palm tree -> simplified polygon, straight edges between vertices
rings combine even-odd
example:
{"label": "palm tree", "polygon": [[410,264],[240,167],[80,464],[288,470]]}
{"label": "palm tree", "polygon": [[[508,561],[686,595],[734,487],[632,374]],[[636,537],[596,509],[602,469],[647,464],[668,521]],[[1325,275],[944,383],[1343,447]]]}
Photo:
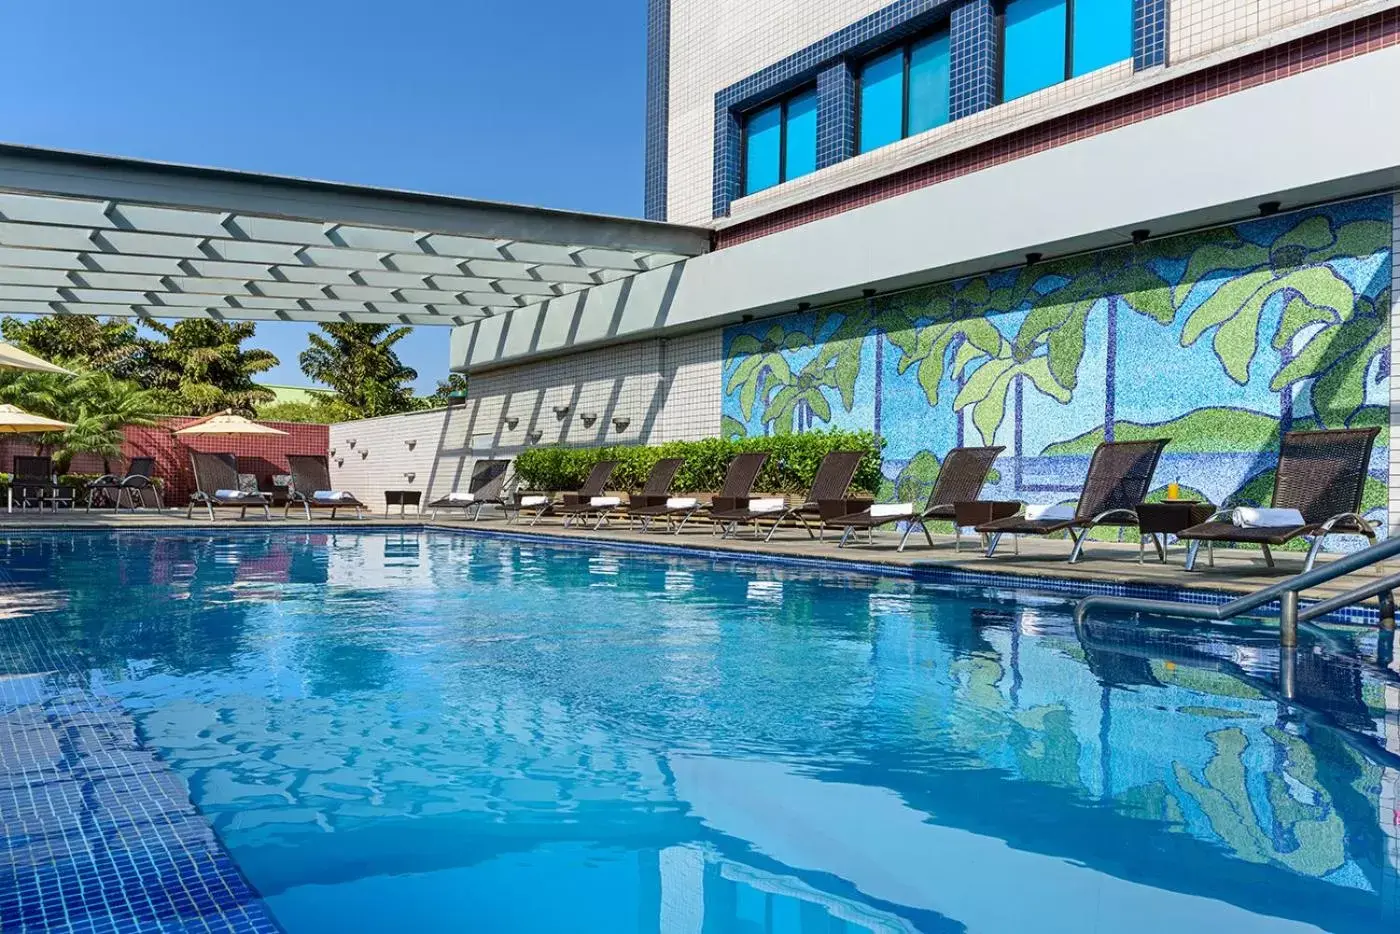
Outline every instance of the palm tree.
{"label": "palm tree", "polygon": [[65,472],[77,453],[94,453],[104,458],[104,473],[110,469],[110,461],[120,455],[124,425],[149,426],[155,424],[161,412],[161,400],[158,394],[130,381],[121,380],[101,371],[85,371],[76,377],[45,373],[10,373],[0,378],[0,401],[20,406],[31,412],[71,423],[73,427],[57,435],[44,435],[37,439],[40,445],[51,450],[58,472]]}
{"label": "palm tree", "polygon": [[409,411],[417,407],[410,384],[417,378],[417,372],[400,361],[393,347],[411,332],[411,328],[377,324],[336,323],[319,325],[321,332],[309,334],[310,347],[299,355],[300,368],[307,376],[334,389],[339,399],[366,418]]}
{"label": "palm tree", "polygon": [[739,361],[726,383],[725,396],[737,394],[741,413],[745,422],[751,418],[755,405],[760,403],[766,408],[773,393],[793,380],[791,368],[783,353],[811,346],[811,336],[799,330],[785,331],[781,323],[773,325],[762,339],[749,334],[739,334],[733,338],[724,363],[725,367]]}
{"label": "palm tree", "polygon": [[254,337],[256,330],[254,323],[189,319],[172,325],[151,321],[144,322],[166,339],[162,341],[145,340],[144,345],[149,369],[147,383],[150,388],[159,391],[188,414],[209,414],[230,408],[244,415],[254,415],[257,403],[272,401],[273,393],[255,384],[253,377],[276,366],[279,361],[270,351],[255,348],[245,349],[242,343]]}

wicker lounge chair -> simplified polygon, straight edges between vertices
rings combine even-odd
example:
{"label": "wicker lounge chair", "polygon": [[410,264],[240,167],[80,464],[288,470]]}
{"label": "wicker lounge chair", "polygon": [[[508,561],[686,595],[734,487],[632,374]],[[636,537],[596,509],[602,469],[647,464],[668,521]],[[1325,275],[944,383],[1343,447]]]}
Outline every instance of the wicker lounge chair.
{"label": "wicker lounge chair", "polygon": [[13,459],[13,471],[10,489],[11,503],[23,509],[34,506],[42,512],[45,505],[56,510],[60,486],[55,482],[52,458],[45,456],[32,456],[16,455]]}
{"label": "wicker lounge chair", "polygon": [[265,518],[271,518],[270,507],[270,494],[242,492],[239,488],[239,479],[236,457],[230,453],[209,453],[191,452],[191,461],[196,483],[196,491],[191,494],[187,518],[191,518],[196,505],[207,508],[209,521],[214,521],[216,508],[240,508],[240,518],[246,518],[247,508],[261,508]]}
{"label": "wicker lounge chair", "polygon": [[617,462],[607,460],[596,463],[578,491],[563,493],[557,502],[547,496],[522,493],[516,495],[514,503],[507,505],[507,509],[515,514],[514,521],[518,522],[528,511],[531,515],[531,526],[537,524],[540,519],[547,515],[565,515],[567,526],[571,516],[580,513],[579,506],[588,507],[594,500],[603,496],[604,490]]}
{"label": "wicker lounge chair", "polygon": [[431,516],[435,518],[439,509],[462,508],[464,517],[476,522],[487,505],[494,505],[504,507],[506,503],[502,495],[508,474],[510,460],[484,459],[475,462],[467,491],[463,493],[453,492],[430,503]]}
{"label": "wicker lounge chair", "polygon": [[1136,527],[1138,520],[1136,510],[1148,491],[1162,450],[1170,438],[1126,442],[1106,442],[1099,445],[1092,456],[1084,485],[1072,518],[1029,519],[1024,516],[1015,516],[977,526],[975,531],[989,535],[986,556],[991,558],[1003,534],[1025,534],[1042,535],[1067,530],[1073,543],[1069,559],[1072,564],[1080,557],[1090,529],[1100,525]]}
{"label": "wicker lounge chair", "polygon": [[753,522],[757,539],[760,520],[771,519],[773,523],[763,540],[768,541],[784,520],[795,520],[815,539],[816,535],[807,521],[808,517],[816,517],[820,521],[820,502],[843,499],[864,454],[858,451],[834,451],[825,455],[818,468],[807,498],[800,503],[779,505],[776,509],[755,508],[755,501],[750,500],[735,508],[711,510],[711,518],[722,525],[725,538],[733,537],[742,523]]}
{"label": "wicker lounge chair", "polygon": [[1261,545],[1268,567],[1275,566],[1270,548],[1300,537],[1313,538],[1303,570],[1311,569],[1327,534],[1360,534],[1374,541],[1376,532],[1359,512],[1373,447],[1380,428],[1287,432],[1282,439],[1270,508],[1297,510],[1304,517],[1301,525],[1241,528],[1232,522],[1232,510],[1221,510],[1207,521],[1179,532],[1177,538],[1190,542],[1185,568],[1192,571],[1201,541],[1207,543],[1210,560],[1213,565],[1213,544],[1220,542]]}
{"label": "wicker lounge chair", "polygon": [[657,519],[664,519],[666,530],[679,534],[688,520],[701,512],[715,508],[736,508],[747,503],[758,476],[769,455],[764,451],[736,455],[729,463],[721,490],[709,504],[701,503],[697,497],[666,497],[664,501],[650,505],[628,506],[629,519],[641,521],[642,530],[647,532]]}
{"label": "wicker lounge chair", "polygon": [[882,526],[903,522],[908,523],[897,547],[900,552],[904,550],[909,536],[916,527],[922,531],[930,547],[934,543],[925,523],[929,521],[952,521],[955,517],[955,503],[978,500],[993,463],[1005,447],[965,447],[952,449],[944,460],[924,508],[921,512],[901,515],[872,515],[870,508],[825,519],[827,525],[844,529],[839,546],[844,547],[856,531],[863,529],[870,531]]}
{"label": "wicker lounge chair", "polygon": [[330,518],[334,519],[338,509],[355,509],[356,518],[363,518],[363,511],[367,506],[351,493],[333,489],[329,473],[328,458],[323,455],[287,455],[292,477],[284,510],[284,518],[293,506],[299,506],[304,512],[306,520],[311,521],[311,509],[330,509]]}
{"label": "wicker lounge chair", "polygon": [[119,510],[125,501],[134,511],[138,500],[144,506],[149,492],[158,511],[164,508],[163,500],[160,489],[153,481],[155,458],[149,457],[132,458],[125,475],[109,474],[101,476],[88,483],[85,489],[86,497],[86,507],[90,511],[101,499]]}
{"label": "wicker lounge chair", "polygon": [[[651,506],[664,506],[670,498],[669,489],[677,473],[684,462],[684,458],[665,458],[657,461],[652,467],[640,493],[629,493],[626,506],[628,521],[635,522],[631,511],[635,508],[645,508]],[[595,529],[600,528],[612,513],[622,508],[620,503],[602,502],[597,505],[581,504],[570,510],[567,519],[584,520],[596,515]]]}

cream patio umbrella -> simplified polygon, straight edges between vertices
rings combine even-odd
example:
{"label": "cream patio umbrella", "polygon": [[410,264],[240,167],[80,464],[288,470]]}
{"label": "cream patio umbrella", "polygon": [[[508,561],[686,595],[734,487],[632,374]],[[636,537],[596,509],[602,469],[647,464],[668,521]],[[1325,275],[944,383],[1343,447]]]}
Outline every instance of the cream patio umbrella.
{"label": "cream patio umbrella", "polygon": [[0,368],[34,371],[70,375],[75,375],[70,371],[22,350],[11,344],[0,342]]}
{"label": "cream patio umbrella", "polygon": [[243,416],[235,414],[230,411],[225,411],[175,431],[175,435],[181,437],[250,435],[286,435],[287,432],[257,423]]}
{"label": "cream patio umbrella", "polygon": [[[73,426],[68,423],[29,413],[13,405],[3,403],[0,407],[0,433],[13,434],[45,433],[65,430]],[[14,483],[9,483],[6,489],[6,500],[7,512],[13,512],[13,497]]]}

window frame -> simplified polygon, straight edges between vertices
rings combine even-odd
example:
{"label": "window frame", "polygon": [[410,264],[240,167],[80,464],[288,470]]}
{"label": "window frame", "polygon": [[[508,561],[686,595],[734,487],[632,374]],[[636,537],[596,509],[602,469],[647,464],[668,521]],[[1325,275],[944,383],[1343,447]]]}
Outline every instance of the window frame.
{"label": "window frame", "polygon": [[[998,104],[1007,103],[1005,98],[1006,34],[1006,7],[1015,0],[998,0],[994,7],[995,31],[998,40],[996,46],[996,100]],[[1060,84],[1080,76],[1075,75],[1074,52],[1074,32],[1076,0],[1064,0],[1065,18],[1065,72]],[[1040,90],[1048,90],[1052,85]]]}
{"label": "window frame", "polygon": [[[862,106],[865,68],[867,64],[896,50],[901,52],[902,65],[900,138],[885,145],[893,145],[909,138],[910,106],[910,77],[912,50],[913,46],[925,40],[941,35],[947,36],[951,40],[951,20],[945,19],[932,27],[921,30],[905,38],[877,48],[862,55],[857,63],[854,100],[854,155],[858,156],[875,151],[883,146],[868,150],[862,150]],[[950,79],[949,96],[949,118],[941,127],[952,123],[951,108],[952,88]],[[922,132],[930,132],[934,127]]]}
{"label": "window frame", "polygon": [[[746,109],[738,115],[740,124],[740,158],[739,197],[743,198],[778,187],[790,180],[787,176],[787,163],[789,107],[792,100],[809,93],[816,93],[816,83],[809,82]],[[749,131],[748,122],[752,116],[775,105],[779,105],[778,178],[777,183],[752,192],[747,190],[749,174],[748,145]],[[817,117],[820,121],[820,97],[817,101]]]}

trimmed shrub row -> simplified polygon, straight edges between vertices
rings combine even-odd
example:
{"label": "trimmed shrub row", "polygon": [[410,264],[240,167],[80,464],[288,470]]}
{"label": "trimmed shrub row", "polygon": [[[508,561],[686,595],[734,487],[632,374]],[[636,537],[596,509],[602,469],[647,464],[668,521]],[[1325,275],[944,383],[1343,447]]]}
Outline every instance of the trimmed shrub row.
{"label": "trimmed shrub row", "polygon": [[640,490],[654,464],[661,458],[680,457],[686,460],[671,488],[678,493],[712,493],[720,491],[730,460],[740,452],[767,451],[770,455],[754,489],[760,492],[795,493],[808,491],[823,455],[835,450],[858,450],[865,453],[852,484],[852,490],[874,494],[881,481],[881,450],[884,443],[870,432],[837,430],[729,440],[714,438],[690,442],[680,441],[651,446],[624,446],[581,448],[553,446],[531,448],[519,453],[514,466],[523,488],[542,491],[577,490],[597,462],[606,459],[619,461],[608,487],[619,490]]}

